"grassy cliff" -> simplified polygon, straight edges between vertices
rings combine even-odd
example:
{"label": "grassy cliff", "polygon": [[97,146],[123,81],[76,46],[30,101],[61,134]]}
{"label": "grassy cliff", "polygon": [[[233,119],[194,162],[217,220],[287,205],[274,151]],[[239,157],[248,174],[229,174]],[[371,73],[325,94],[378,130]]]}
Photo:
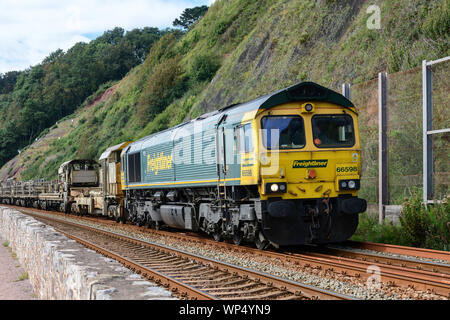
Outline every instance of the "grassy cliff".
{"label": "grassy cliff", "polygon": [[[72,158],[96,158],[109,146],[128,140],[133,140],[174,125],[203,113],[237,102],[242,102],[301,81],[310,80],[335,89],[343,82],[360,83],[375,78],[380,71],[395,72],[419,66],[423,59],[431,60],[449,55],[450,0],[361,1],[357,0],[336,1],[330,0],[313,1],[277,0],[217,0],[202,19],[186,34],[176,31],[166,33],[152,48],[145,61],[133,69],[120,81],[107,84],[89,97],[74,114],[65,119],[65,130],[61,130],[61,122],[54,128],[42,134],[39,141],[46,141],[45,146],[33,144],[1,169],[0,178],[13,175],[23,179],[55,177],[59,163]],[[381,29],[367,29],[367,6],[377,4],[381,11]],[[59,135],[53,132],[60,129]]]}

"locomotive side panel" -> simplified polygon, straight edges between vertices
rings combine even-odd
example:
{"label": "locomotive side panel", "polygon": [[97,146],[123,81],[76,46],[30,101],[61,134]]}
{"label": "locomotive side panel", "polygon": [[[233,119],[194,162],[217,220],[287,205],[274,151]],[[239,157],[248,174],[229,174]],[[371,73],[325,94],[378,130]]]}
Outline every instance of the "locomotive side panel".
{"label": "locomotive side panel", "polygon": [[173,130],[163,133],[143,142],[140,149],[136,151],[141,153],[141,163],[142,179],[137,186],[142,187],[151,187],[164,184],[169,183],[175,180],[175,167],[173,164],[173,140],[172,142]]}

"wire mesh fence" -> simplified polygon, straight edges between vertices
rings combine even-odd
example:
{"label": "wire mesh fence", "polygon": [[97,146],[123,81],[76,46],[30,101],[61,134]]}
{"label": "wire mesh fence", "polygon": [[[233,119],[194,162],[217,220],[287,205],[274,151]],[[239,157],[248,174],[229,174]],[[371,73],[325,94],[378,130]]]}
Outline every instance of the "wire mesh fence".
{"label": "wire mesh fence", "polygon": [[[450,60],[445,62],[436,64],[431,66],[433,75],[433,106],[434,110],[433,117],[433,130],[450,128]],[[434,178],[434,197],[437,199],[441,199],[450,193],[450,133],[433,134],[433,146]]]}
{"label": "wire mesh fence", "polygon": [[361,193],[361,197],[365,199],[369,202],[377,203],[378,193],[378,107],[378,80],[377,79],[356,85],[351,87],[351,99],[356,106],[359,114],[359,123],[361,144],[362,162]]}
{"label": "wire mesh fence", "polygon": [[[401,204],[405,198],[410,196],[414,188],[422,189],[423,173],[422,163],[423,159],[422,146],[422,69],[418,67],[410,70],[387,75],[387,123],[388,157],[388,204]],[[360,195],[370,203],[378,203],[378,79],[351,86],[351,100],[357,107],[359,114],[359,121],[362,155],[362,174]],[[450,66],[450,61],[432,65],[433,79],[433,129],[450,128],[450,80],[449,76]],[[433,134],[434,178],[434,199],[441,199],[450,193],[450,133]]]}

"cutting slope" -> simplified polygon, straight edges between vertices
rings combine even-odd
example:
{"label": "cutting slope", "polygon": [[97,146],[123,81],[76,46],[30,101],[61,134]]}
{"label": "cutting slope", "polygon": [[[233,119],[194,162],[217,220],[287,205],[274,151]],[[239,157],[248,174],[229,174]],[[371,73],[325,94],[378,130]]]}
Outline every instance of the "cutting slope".
{"label": "cutting slope", "polygon": [[[449,33],[450,27],[449,0],[360,1],[356,0],[337,1],[255,0],[217,0],[193,29],[186,34],[171,32],[162,37],[152,48],[144,63],[134,68],[115,86],[114,93],[106,99],[76,113],[72,130],[67,130],[65,135],[53,141],[45,151],[31,152],[35,147],[30,147],[19,156],[23,161],[13,160],[1,170],[3,176],[20,173],[20,178],[55,177],[59,163],[72,158],[97,158],[108,146],[145,136],[204,113],[233,103],[246,101],[266,93],[303,81],[309,80],[335,89],[343,82],[359,83],[375,78],[380,71],[394,72],[419,66],[423,59],[432,60],[449,54]],[[367,13],[367,7],[374,4],[378,5],[381,13],[381,28],[373,30],[367,27],[367,21],[371,15]]]}

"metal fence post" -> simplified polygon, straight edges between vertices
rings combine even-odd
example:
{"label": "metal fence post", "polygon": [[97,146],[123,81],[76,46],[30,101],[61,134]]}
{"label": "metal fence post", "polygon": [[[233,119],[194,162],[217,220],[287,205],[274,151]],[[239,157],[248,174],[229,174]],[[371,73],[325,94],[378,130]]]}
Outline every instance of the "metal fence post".
{"label": "metal fence post", "polygon": [[378,97],[379,101],[378,108],[378,118],[379,122],[378,129],[379,153],[379,189],[378,191],[379,195],[378,199],[379,213],[379,224],[383,223],[385,216],[385,206],[388,202],[388,157],[387,134],[387,114],[386,110],[387,94],[387,76],[386,72],[380,72],[378,76]]}
{"label": "metal fence post", "polygon": [[433,115],[432,100],[432,74],[431,70],[427,65],[427,61],[423,59],[422,68],[423,103],[423,196],[424,204],[426,205],[428,200],[433,197],[433,185],[434,187],[433,178],[433,143],[432,136],[427,133],[432,130],[432,119]]}
{"label": "metal fence post", "polygon": [[350,84],[348,83],[343,83],[342,86],[342,95],[345,97],[350,100]]}
{"label": "metal fence post", "polygon": [[433,139],[432,135],[435,134],[450,133],[450,128],[444,128],[436,130],[432,130],[433,124],[433,107],[432,90],[433,86],[431,66],[440,63],[445,62],[450,60],[450,56],[448,56],[437,60],[431,61],[422,60],[422,73],[423,117],[423,194],[423,201],[426,206],[428,203],[433,202],[432,198],[435,198],[434,189],[434,178],[433,147]]}

